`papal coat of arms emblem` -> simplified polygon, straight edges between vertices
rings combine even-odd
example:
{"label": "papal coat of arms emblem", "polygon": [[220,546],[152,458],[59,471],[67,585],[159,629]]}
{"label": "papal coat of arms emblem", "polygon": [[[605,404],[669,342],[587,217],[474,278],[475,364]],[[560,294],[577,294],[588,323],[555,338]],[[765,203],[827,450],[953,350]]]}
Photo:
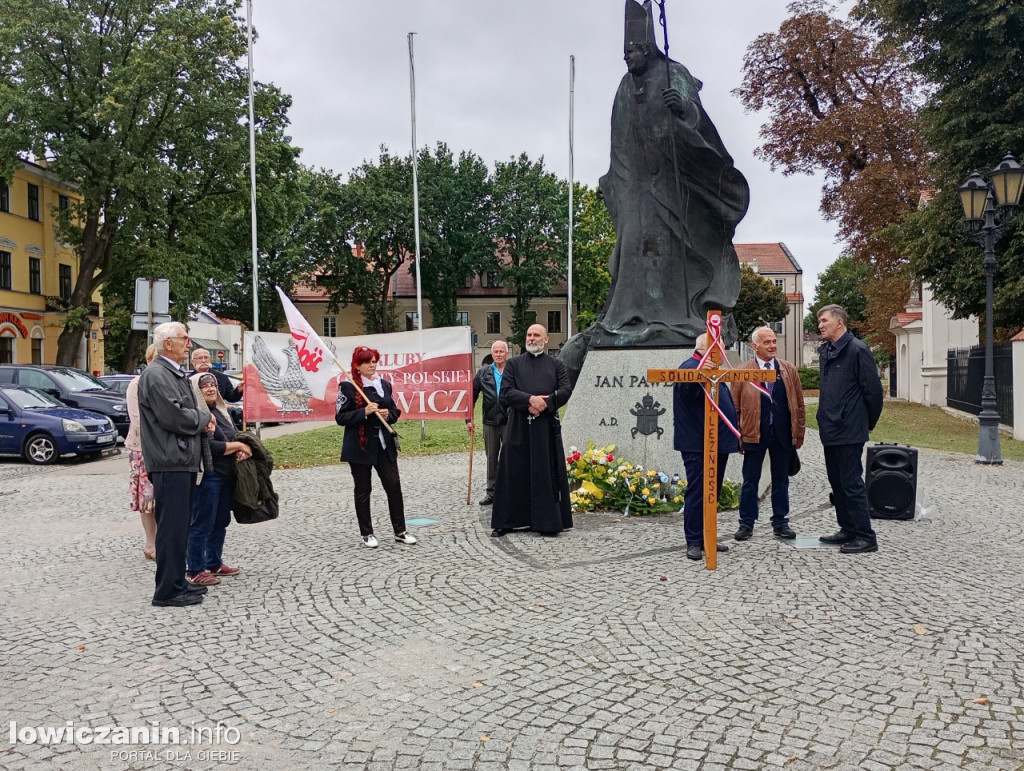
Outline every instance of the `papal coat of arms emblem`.
{"label": "papal coat of arms emblem", "polygon": [[661,408],[660,403],[655,401],[651,395],[647,394],[630,412],[637,418],[636,426],[631,429],[631,435],[634,439],[638,434],[645,435],[657,434],[657,438],[660,439],[665,430],[658,425],[658,418],[666,412],[666,408]]}

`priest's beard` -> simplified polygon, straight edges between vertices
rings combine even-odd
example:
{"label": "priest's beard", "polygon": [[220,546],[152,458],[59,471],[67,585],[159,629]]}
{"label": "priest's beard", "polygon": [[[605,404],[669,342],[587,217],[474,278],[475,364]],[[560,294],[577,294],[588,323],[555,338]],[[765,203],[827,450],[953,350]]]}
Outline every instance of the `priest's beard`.
{"label": "priest's beard", "polygon": [[542,344],[537,344],[533,345],[529,344],[526,344],[525,347],[530,354],[537,355],[544,352],[544,348]]}

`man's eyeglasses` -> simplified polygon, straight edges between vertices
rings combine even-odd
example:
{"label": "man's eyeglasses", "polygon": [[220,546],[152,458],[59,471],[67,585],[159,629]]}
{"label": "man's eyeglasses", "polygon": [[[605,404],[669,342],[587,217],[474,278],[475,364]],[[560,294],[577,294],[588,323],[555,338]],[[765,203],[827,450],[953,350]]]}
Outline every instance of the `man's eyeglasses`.
{"label": "man's eyeglasses", "polygon": [[186,341],[190,341],[190,337],[188,335],[185,335],[181,336],[172,336],[166,339],[182,339]]}

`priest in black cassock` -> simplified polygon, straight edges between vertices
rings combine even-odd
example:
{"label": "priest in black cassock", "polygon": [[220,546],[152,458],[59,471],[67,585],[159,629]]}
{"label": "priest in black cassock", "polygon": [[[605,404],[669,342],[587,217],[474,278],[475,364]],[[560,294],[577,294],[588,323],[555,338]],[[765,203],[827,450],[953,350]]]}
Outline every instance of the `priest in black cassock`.
{"label": "priest in black cassock", "polygon": [[572,389],[566,369],[560,360],[545,353],[548,335],[544,326],[534,323],[526,332],[526,352],[507,361],[499,400],[508,410],[507,434],[501,450],[492,513],[492,537],[502,537],[514,528],[528,528],[544,535],[553,536],[573,526],[565,457],[557,411],[570,397]]}

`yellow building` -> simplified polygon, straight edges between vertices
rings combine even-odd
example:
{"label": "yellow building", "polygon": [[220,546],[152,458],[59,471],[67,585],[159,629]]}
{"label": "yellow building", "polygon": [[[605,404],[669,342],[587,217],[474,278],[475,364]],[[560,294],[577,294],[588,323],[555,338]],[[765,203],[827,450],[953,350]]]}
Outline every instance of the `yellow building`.
{"label": "yellow building", "polygon": [[[64,326],[64,309],[78,277],[79,260],[72,248],[58,239],[55,212],[80,202],[81,197],[72,186],[58,178],[41,163],[20,161],[12,180],[0,179],[0,363],[55,363],[58,338]],[[74,366],[95,373],[103,372],[103,341],[100,299],[97,292],[91,307],[86,331],[76,353]]]}

